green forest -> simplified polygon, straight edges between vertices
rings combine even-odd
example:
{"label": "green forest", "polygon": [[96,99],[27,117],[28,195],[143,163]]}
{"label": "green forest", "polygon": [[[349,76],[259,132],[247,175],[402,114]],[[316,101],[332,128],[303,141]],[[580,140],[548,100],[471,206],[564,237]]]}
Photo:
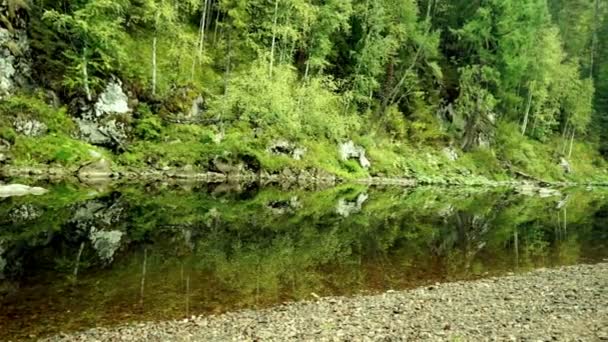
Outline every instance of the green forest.
{"label": "green forest", "polygon": [[30,167],[76,169],[101,158],[111,163],[113,170],[178,169],[233,173],[246,172],[274,174],[330,174],[340,178],[399,177],[430,183],[463,183],[510,180],[516,178],[554,182],[607,182],[608,174],[608,1],[602,0],[34,0],[3,0],[0,4],[0,164],[14,169]]}

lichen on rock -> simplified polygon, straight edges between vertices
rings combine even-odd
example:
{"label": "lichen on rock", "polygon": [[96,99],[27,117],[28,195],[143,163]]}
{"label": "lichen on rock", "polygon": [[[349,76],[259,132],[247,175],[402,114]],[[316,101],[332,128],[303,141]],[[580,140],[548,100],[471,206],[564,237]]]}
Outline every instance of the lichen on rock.
{"label": "lichen on rock", "polygon": [[347,142],[340,144],[339,149],[340,156],[343,161],[350,159],[358,159],[359,163],[363,168],[367,169],[371,167],[371,162],[367,159],[365,150],[363,147],[353,144],[355,143],[351,140]]}

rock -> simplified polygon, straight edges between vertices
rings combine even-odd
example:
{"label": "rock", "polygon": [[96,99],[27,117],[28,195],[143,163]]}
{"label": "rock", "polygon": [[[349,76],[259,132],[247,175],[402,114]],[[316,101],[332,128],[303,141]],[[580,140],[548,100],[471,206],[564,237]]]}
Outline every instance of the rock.
{"label": "rock", "polygon": [[296,160],[301,160],[308,150],[304,147],[300,147],[295,144],[285,140],[279,140],[274,142],[267,148],[267,152],[272,154],[279,155],[285,155],[290,157]]}
{"label": "rock", "polygon": [[81,167],[78,171],[78,177],[82,179],[88,179],[109,178],[113,175],[110,162],[104,158],[98,160],[85,165]]}
{"label": "rock", "polygon": [[117,148],[125,145],[128,139],[129,127],[123,123],[113,118],[111,119],[98,122],[88,120],[78,119],[76,121],[79,127],[81,138],[86,141],[94,145],[105,146],[111,148]]}
{"label": "rock", "polygon": [[118,80],[113,80],[108,83],[104,91],[100,96],[94,107],[94,113],[97,118],[110,114],[123,114],[131,112],[128,105],[129,99],[122,89],[122,83]]}
{"label": "rock", "polygon": [[212,159],[210,167],[212,171],[217,171],[223,174],[237,174],[241,172],[244,168],[242,164],[233,165],[230,161],[226,160],[223,158],[217,156]]}
{"label": "rock", "polygon": [[355,145],[352,140],[345,143],[340,144],[339,148],[340,158],[344,161],[351,159],[358,159],[360,164],[363,168],[367,169],[371,167],[371,163],[366,157],[366,152],[364,148],[360,146]]}
{"label": "rock", "polygon": [[[0,99],[10,95],[13,89],[13,81],[12,79],[16,71],[13,65],[14,63],[14,59],[12,56],[0,58]],[[0,34],[6,30],[0,28]]]}
{"label": "rock", "polygon": [[42,210],[38,208],[31,204],[23,204],[15,207],[9,212],[9,216],[12,221],[17,223],[21,222],[30,221],[38,218],[42,216],[43,212]]}
{"label": "rock", "polygon": [[454,161],[458,160],[459,156],[455,149],[452,147],[447,147],[443,149],[443,152],[447,159],[453,162]]}
{"label": "rock", "polygon": [[189,113],[188,116],[189,119],[199,119],[203,112],[204,99],[200,94],[197,98],[192,101],[192,105]]}
{"label": "rock", "polygon": [[97,151],[93,150],[90,150],[88,151],[91,158],[96,159],[100,159],[104,156],[102,154]]}
{"label": "rock", "polygon": [[29,44],[25,28],[25,24],[18,24],[19,29],[14,29],[12,32],[0,26],[0,100],[5,98],[13,93],[16,89],[26,86],[30,77],[31,71],[31,64]]}
{"label": "rock", "polygon": [[301,160],[307,151],[307,149],[305,148],[299,148],[297,147],[293,150],[292,155],[293,159],[296,160]]}
{"label": "rock", "polygon": [[572,172],[570,162],[569,164],[568,160],[562,157],[560,160],[560,165],[564,171],[564,172],[568,174]]}
{"label": "rock", "polygon": [[10,150],[11,146],[11,144],[7,141],[3,139],[0,138],[0,152],[5,152]]}
{"label": "rock", "polygon": [[123,92],[120,81],[116,80],[112,80],[107,84],[106,88],[92,108],[82,99],[76,99],[72,105],[76,111],[80,112],[80,118],[75,120],[79,128],[81,139],[94,145],[103,146],[114,149],[124,149],[130,132],[130,126],[129,124],[131,112],[127,95]]}
{"label": "rock", "polygon": [[538,193],[539,197],[543,198],[554,197],[554,196],[561,197],[562,193],[558,190],[546,188],[540,188],[538,191]]}
{"label": "rock", "polygon": [[337,214],[343,217],[348,217],[353,214],[360,212],[364,203],[369,197],[369,195],[365,193],[360,193],[357,197],[355,201],[349,201],[345,199],[341,199],[339,200],[335,210]]}
{"label": "rock", "polygon": [[46,133],[49,128],[43,123],[33,119],[27,119],[22,117],[18,117],[14,123],[14,127],[17,132],[29,137],[37,137],[42,135]]}
{"label": "rock", "polygon": [[120,246],[120,242],[122,237],[124,233],[120,231],[115,230],[107,231],[99,231],[94,227],[90,231],[89,237],[98,255],[104,262],[109,263],[113,260],[113,257],[116,251]]}
{"label": "rock", "polygon": [[38,187],[31,187],[26,185],[18,184],[12,184],[8,185],[0,185],[0,198],[17,196],[34,195],[42,195],[48,192],[48,190]]}

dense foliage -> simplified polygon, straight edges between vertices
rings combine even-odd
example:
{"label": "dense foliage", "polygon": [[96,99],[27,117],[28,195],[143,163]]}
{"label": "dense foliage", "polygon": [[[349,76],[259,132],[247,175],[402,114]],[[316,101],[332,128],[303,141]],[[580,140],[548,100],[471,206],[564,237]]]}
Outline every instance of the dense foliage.
{"label": "dense foliage", "polygon": [[[25,6],[23,1],[9,0],[13,7],[29,14],[36,83],[59,94],[65,104],[82,97],[91,103],[103,90],[108,79],[118,77],[146,109],[135,131],[142,140],[161,140],[164,119],[180,108],[189,107],[193,94],[205,97],[205,121],[215,133],[231,130],[263,132],[267,137],[282,137],[297,141],[324,140],[335,143],[351,138],[371,149],[381,139],[399,145],[456,146],[467,152],[489,147],[503,160],[515,151],[503,149],[496,141],[519,141],[530,146],[542,146],[553,165],[562,158],[577,159],[577,142],[608,154],[608,38],[608,4],[599,0],[445,0],[77,0],[41,0]],[[526,170],[525,161],[505,160]],[[126,152],[137,156],[138,143]],[[396,146],[397,155],[404,149]]]}

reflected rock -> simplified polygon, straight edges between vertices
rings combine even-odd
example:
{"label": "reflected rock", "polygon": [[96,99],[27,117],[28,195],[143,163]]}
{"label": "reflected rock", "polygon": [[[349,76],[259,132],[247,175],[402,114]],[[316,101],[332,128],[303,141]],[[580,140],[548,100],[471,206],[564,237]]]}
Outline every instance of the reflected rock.
{"label": "reflected rock", "polygon": [[0,198],[17,196],[36,195],[42,195],[48,192],[46,189],[38,187],[32,187],[20,184],[11,184],[9,185],[0,185]]}
{"label": "reflected rock", "polygon": [[336,207],[336,213],[343,217],[348,217],[353,214],[360,212],[362,210],[362,206],[369,197],[369,195],[365,193],[360,193],[357,197],[355,201],[349,201],[345,199],[340,199]]}
{"label": "reflected rock", "polygon": [[120,242],[122,237],[124,233],[120,231],[112,230],[114,231],[99,231],[94,227],[90,231],[89,237],[98,255],[104,262],[109,263],[113,260],[114,255],[116,251],[120,246]]}
{"label": "reflected rock", "polygon": [[43,212],[41,209],[36,207],[31,204],[23,204],[15,207],[9,212],[9,216],[12,221],[16,223],[34,220],[42,216]]}

